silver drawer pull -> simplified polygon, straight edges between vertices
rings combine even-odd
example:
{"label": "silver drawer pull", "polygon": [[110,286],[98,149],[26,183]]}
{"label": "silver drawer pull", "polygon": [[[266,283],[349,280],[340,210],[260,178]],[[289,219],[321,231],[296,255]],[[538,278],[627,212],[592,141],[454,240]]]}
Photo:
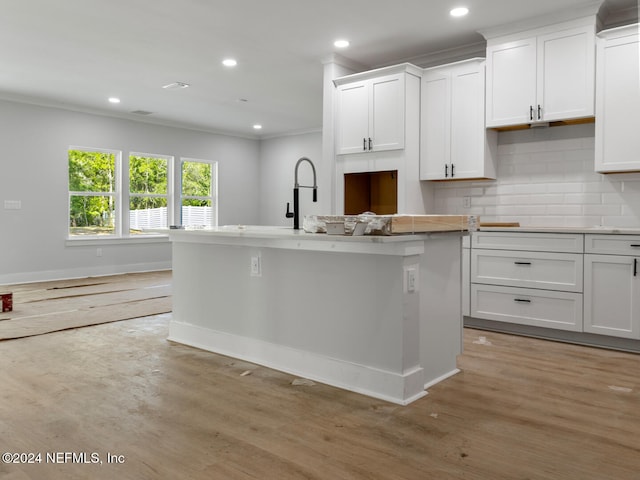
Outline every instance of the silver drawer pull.
{"label": "silver drawer pull", "polygon": [[517,265],[531,265],[531,262],[527,262],[515,261],[514,264]]}
{"label": "silver drawer pull", "polygon": [[520,303],[531,303],[531,300],[529,299],[525,299],[515,298],[514,301]]}

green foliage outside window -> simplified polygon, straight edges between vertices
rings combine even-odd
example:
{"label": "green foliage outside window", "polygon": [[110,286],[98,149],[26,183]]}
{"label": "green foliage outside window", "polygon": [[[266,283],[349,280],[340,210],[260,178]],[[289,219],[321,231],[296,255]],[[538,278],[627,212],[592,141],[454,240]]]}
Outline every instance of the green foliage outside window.
{"label": "green foliage outside window", "polygon": [[134,156],[130,156],[129,160],[130,204],[130,209],[133,210],[166,207],[167,204],[166,197],[150,197],[138,196],[135,194],[143,194],[166,195],[168,182],[167,171],[167,160],[163,158]]}
{"label": "green foliage outside window", "polygon": [[[115,154],[109,153],[74,150],[69,150],[68,155],[68,164],[69,180],[70,202],[69,225],[71,234],[96,234],[113,233],[115,221],[114,217],[115,205],[115,173]],[[90,195],[93,193],[103,193],[106,195]]]}
{"label": "green foliage outside window", "polygon": [[[210,198],[212,194],[212,168],[211,164],[203,162],[185,161],[182,165],[182,194],[183,198],[182,203],[183,206],[211,206]],[[192,198],[194,197],[206,197],[204,198]]]}

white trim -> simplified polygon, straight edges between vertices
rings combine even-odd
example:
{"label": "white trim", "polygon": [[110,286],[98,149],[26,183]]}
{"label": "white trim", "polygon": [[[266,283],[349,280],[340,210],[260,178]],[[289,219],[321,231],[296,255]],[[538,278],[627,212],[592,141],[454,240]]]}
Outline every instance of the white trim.
{"label": "white trim", "polygon": [[219,193],[218,176],[219,172],[217,160],[204,159],[189,157],[180,157],[178,163],[179,180],[176,182],[176,190],[175,195],[176,201],[174,225],[183,225],[182,218],[182,203],[184,198],[194,198],[190,196],[183,197],[182,192],[182,176],[183,166],[185,162],[198,163],[205,163],[211,165],[211,178],[210,193],[209,197],[201,197],[211,201],[212,215],[210,227],[217,227],[219,215],[218,209],[219,201]]}
{"label": "white trim", "polygon": [[586,25],[597,25],[599,21],[597,15],[603,0],[597,0],[581,7],[565,9],[547,14],[529,18],[515,22],[485,29],[477,30],[487,41],[489,47],[497,41],[501,43],[512,40],[499,38],[507,36],[515,36],[514,40],[531,36],[538,36],[546,33],[551,29],[556,31],[559,27],[563,29],[568,29]]}
{"label": "white trim", "polygon": [[[174,193],[174,167],[175,157],[171,155],[148,153],[136,151],[129,151],[126,164],[127,168],[126,175],[122,175],[122,180],[126,180],[126,189],[123,188],[123,196],[122,211],[126,210],[127,214],[122,216],[123,227],[122,236],[126,237],[130,236],[130,217],[131,207],[130,203],[132,197],[145,198],[165,198],[167,205],[167,226],[175,224],[175,220],[173,217],[175,196]],[[134,157],[149,159],[162,159],[166,161],[166,194],[145,193],[131,192],[131,158]],[[127,231],[127,235],[123,234]]]}
{"label": "white trim", "polygon": [[81,246],[114,245],[137,244],[165,243],[169,242],[168,230],[167,234],[151,235],[140,235],[127,237],[105,236],[86,236],[68,237],[65,241],[65,247],[71,247]]}
{"label": "white trim", "polygon": [[[67,151],[67,232],[70,236],[71,227],[69,223],[69,217],[71,210],[71,200],[72,196],[105,196],[114,198],[114,236],[122,237],[122,200],[122,168],[123,156],[121,150],[96,147],[84,147],[76,145],[68,145]],[[78,151],[90,153],[98,153],[114,155],[114,192],[90,191],[79,191],[71,190],[69,182],[69,151]]]}
{"label": "white trim", "polygon": [[425,382],[424,389],[426,390],[432,386],[460,372],[461,370],[457,368],[456,368],[426,383]]}
{"label": "white trim", "polygon": [[258,364],[290,374],[299,376],[344,389],[401,405],[406,405],[426,395],[422,385],[423,381],[423,368],[417,367],[402,373],[386,371],[280,345],[227,333],[216,331],[187,323],[171,320],[168,340],[184,344],[204,350]]}

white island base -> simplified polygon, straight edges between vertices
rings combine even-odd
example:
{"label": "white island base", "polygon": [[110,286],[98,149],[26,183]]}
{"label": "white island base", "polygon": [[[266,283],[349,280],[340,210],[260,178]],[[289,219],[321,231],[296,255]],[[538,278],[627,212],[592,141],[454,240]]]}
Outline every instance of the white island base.
{"label": "white island base", "polygon": [[173,312],[170,324],[169,340],[266,366],[295,375],[399,404],[405,405],[425,395],[427,387],[457,372],[456,359],[462,348],[461,283],[461,232],[382,237],[368,236],[353,237],[306,233],[283,228],[222,227],[214,230],[172,232],[173,252]]}

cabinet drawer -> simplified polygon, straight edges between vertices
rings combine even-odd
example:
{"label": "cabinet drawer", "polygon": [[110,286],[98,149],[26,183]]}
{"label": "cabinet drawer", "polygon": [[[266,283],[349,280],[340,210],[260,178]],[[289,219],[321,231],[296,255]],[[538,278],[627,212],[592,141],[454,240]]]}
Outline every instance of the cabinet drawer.
{"label": "cabinet drawer", "polygon": [[499,285],[576,292],[582,292],[583,286],[583,258],[582,254],[555,253],[473,249],[471,260],[471,282],[476,283],[495,284]]}
{"label": "cabinet drawer", "polygon": [[472,248],[535,251],[554,252],[583,253],[583,234],[567,234],[520,232],[474,232],[472,238]]}
{"label": "cabinet drawer", "polygon": [[640,256],[640,235],[607,235],[587,234],[585,237],[585,253]]}
{"label": "cabinet drawer", "polygon": [[471,316],[476,318],[520,324],[573,331],[582,331],[582,294],[576,293],[548,291],[511,287],[507,287],[473,284],[471,290]]}

